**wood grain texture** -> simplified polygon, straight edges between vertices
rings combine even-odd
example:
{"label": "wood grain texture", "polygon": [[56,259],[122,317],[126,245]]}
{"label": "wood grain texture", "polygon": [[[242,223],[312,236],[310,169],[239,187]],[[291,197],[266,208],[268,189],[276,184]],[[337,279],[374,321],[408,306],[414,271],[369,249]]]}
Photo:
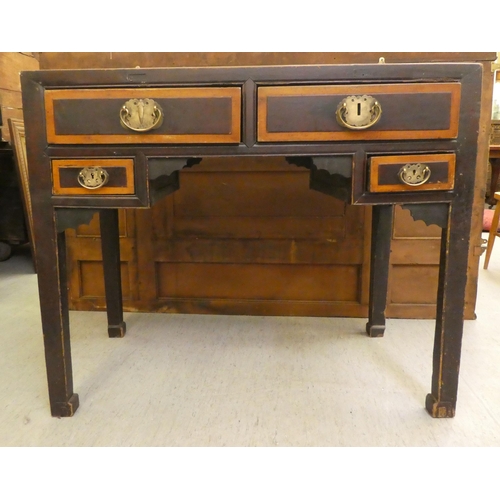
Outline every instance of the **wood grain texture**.
{"label": "wood grain texture", "polygon": [[[122,271],[125,310],[197,313],[333,316],[365,317],[367,313],[370,246],[370,209],[363,207],[346,207],[323,195],[307,190],[307,174],[292,168],[283,161],[256,158],[232,160],[210,160],[196,167],[190,179],[190,171],[181,171],[183,188],[148,211],[128,211],[127,226],[121,217],[121,233]],[[396,207],[391,250],[387,317],[414,318],[434,318],[435,314],[440,229],[412,219],[409,211]],[[246,284],[245,279],[227,278],[218,285],[225,297],[202,298],[200,286],[209,290],[213,280],[210,264],[218,264],[221,275],[227,275],[237,263],[244,271],[250,265],[257,276],[252,279],[266,282],[267,266],[289,263],[279,267],[283,281],[291,280],[294,273],[291,263],[306,265],[312,263],[311,258],[330,274],[329,266],[350,265],[360,266],[359,302],[316,300],[304,301],[299,293],[292,300],[246,299],[230,295],[241,293],[240,286],[231,290],[230,283]],[[68,237],[71,263],[70,306],[76,310],[104,310],[104,284],[101,267],[98,222],[88,226],[80,226],[77,236]],[[159,297],[156,283],[161,269],[163,283],[169,273],[175,276],[184,264],[190,262],[189,272],[196,276],[199,284],[189,291],[180,289],[166,297]],[[248,203],[252,182],[265,184],[268,177],[279,175],[283,198],[274,203],[275,217],[263,192],[261,202],[254,204]],[[408,284],[404,276],[410,276],[419,293],[411,299],[406,292]],[[332,294],[331,290],[320,287],[313,271],[308,279],[312,287],[316,287],[319,293]],[[275,216],[289,208],[297,213],[295,218]],[[208,172],[221,175],[220,181],[209,182]],[[349,288],[354,287],[354,275],[344,283]],[[289,206],[297,196],[301,197],[300,203]],[[134,299],[131,294],[130,288],[138,290]],[[231,171],[234,180],[228,185]],[[308,218],[304,225],[302,215]]]}
{"label": "wood grain texture", "polygon": [[[434,154],[432,155],[400,155],[373,157],[370,159],[369,190],[372,192],[386,192],[448,190],[453,189],[454,184],[455,166],[456,157],[455,154]],[[416,164],[422,163],[428,166],[431,171],[429,181],[422,185],[412,186],[403,183],[398,177],[399,169],[406,164]]]}
{"label": "wood grain texture", "polygon": [[0,52],[0,89],[2,89],[20,92],[21,88],[19,76],[20,71],[39,69],[39,62],[34,57],[17,52]]}
{"label": "wood grain texture", "polygon": [[479,259],[482,252],[481,248],[483,217],[485,194],[485,187],[487,178],[489,149],[488,148],[491,117],[493,86],[493,76],[490,63],[483,63],[483,76],[481,93],[481,109],[479,123],[479,133],[474,186],[474,201],[472,211],[472,226],[470,236],[471,243],[469,249],[469,259],[467,277],[466,308],[465,312],[466,318],[475,318],[475,307],[477,295],[478,283]]}
{"label": "wood grain texture", "polygon": [[[70,229],[66,231],[68,255],[68,268],[69,302],[73,309],[76,301],[85,303],[87,308],[91,308],[92,301],[98,298],[99,301],[104,302],[105,288],[102,264],[102,249],[100,241],[100,218],[98,212],[89,225],[82,225],[76,230]],[[136,210],[119,210],[119,233],[121,268],[122,297],[129,304],[138,298],[138,286],[136,240]]]}
{"label": "wood grain texture", "polygon": [[[57,196],[79,195],[88,196],[125,195],[134,194],[135,190],[134,179],[134,159],[118,159],[100,158],[98,159],[65,159],[52,161],[53,194]],[[78,174],[80,170],[86,167],[96,167],[98,166],[102,167],[109,173],[109,180],[107,184],[100,188],[92,190],[80,186],[77,180]],[[69,176],[65,175],[69,170],[71,181],[67,181]],[[114,179],[119,177],[119,183]]]}
{"label": "wood grain texture", "polygon": [[[384,56],[387,62],[446,62],[491,61],[496,58],[496,53],[321,53],[129,53],[83,53],[40,53],[40,67],[44,69],[84,68],[155,67],[207,66],[222,65],[226,66],[288,64],[377,63],[380,56]],[[428,262],[428,246],[434,249],[435,241],[434,228],[421,223],[416,223],[410,218],[404,223],[408,245],[414,246],[415,252]],[[427,306],[417,304],[400,306],[396,303],[390,303],[387,315],[398,317],[433,317],[434,312],[427,312]],[[476,298],[478,257],[472,254],[471,250],[466,316],[469,319],[474,317],[474,306]],[[266,162],[254,158],[249,164],[247,160],[235,159],[227,164],[247,165],[252,169],[266,169]],[[492,85],[486,72],[484,80],[483,97],[485,110],[491,105],[491,89]],[[352,230],[366,233],[363,240],[365,260],[369,254],[366,249],[369,245],[369,226],[363,224],[354,226]],[[149,297],[141,302],[127,303],[127,307],[138,307],[144,310],[152,310],[160,305],[151,303]],[[170,220],[174,217],[162,202],[159,209],[154,211],[154,218]],[[481,226],[479,209],[474,211],[474,228],[475,240],[479,241]],[[137,214],[141,219],[140,231],[146,240],[151,234],[142,211]],[[477,172],[478,180],[475,187],[478,203],[474,206],[479,207],[482,187],[479,177],[487,175],[478,168]],[[71,301],[71,307],[82,309],[95,307],[89,302],[75,299]],[[140,240],[138,257],[143,261],[147,261],[151,256]],[[335,315],[349,315],[350,311],[345,304],[340,303],[335,309]],[[402,239],[396,239],[392,241],[393,255],[395,247],[397,256]],[[228,303],[220,304],[219,312],[232,309]],[[196,307],[190,307],[187,303],[183,303],[182,310],[197,311]],[[487,117],[485,113],[482,118],[482,132],[487,126]],[[83,245],[83,243],[70,240],[70,245]],[[424,289],[429,289],[424,281],[421,285]],[[145,275],[145,281],[155,276]],[[324,314],[331,314],[332,309],[327,309]],[[370,267],[364,265],[365,274]],[[366,286],[361,292],[367,294]],[[170,230],[171,225],[162,226]],[[397,297],[397,287],[393,294]],[[143,297],[148,297],[145,289]],[[489,67],[490,63],[486,62],[485,67]]]}
{"label": "wood grain texture", "polygon": [[[378,228],[372,237],[385,237],[385,251],[379,262],[386,279],[390,218],[386,218],[381,232],[377,218],[383,205],[385,216],[390,214],[391,205],[408,201],[418,205],[411,215],[429,222],[429,215],[439,215],[441,235],[431,393],[427,397],[425,406],[432,417],[454,417],[456,405],[470,243],[471,223],[479,132],[482,68],[477,64],[459,65],[392,65],[248,68],[185,68],[172,70],[162,69],[141,72],[141,84],[148,86],[185,83],[194,86],[212,83],[222,85],[249,80],[293,84],[340,81],[346,84],[365,81],[393,84],[421,81],[453,81],[462,84],[458,135],[455,140],[425,141],[412,140],[399,142],[353,141],[327,144],[211,145],[181,147],[165,144],[156,148],[128,145],[107,154],[126,157],[127,153],[137,158],[141,178],[146,180],[147,156],[220,157],[228,156],[353,155],[352,178],[358,185],[366,166],[365,158],[377,151],[381,154],[452,151],[457,155],[455,190],[451,192],[399,193],[369,193],[364,202],[378,205],[372,224]],[[294,237],[289,239],[289,259],[277,264],[254,257],[251,263],[241,259],[222,262],[205,255],[203,261],[194,250],[199,236],[185,233],[184,238],[194,240],[194,245],[185,247],[187,254],[183,259],[168,258],[169,247],[160,248],[153,239],[148,256],[153,264],[145,277],[155,277],[153,293],[170,308],[178,300],[195,299],[206,312],[215,312],[227,300],[267,303],[272,311],[276,302],[294,301],[297,291],[306,291],[299,303],[320,302],[323,297],[334,303],[340,300],[359,309],[364,295],[360,290],[360,282],[366,274],[361,263],[346,262],[334,263],[335,272],[320,263],[314,252],[317,248],[308,241],[312,256],[308,265],[296,261],[301,241]],[[64,148],[48,147],[45,134],[43,89],[64,86],[87,87],[122,86],[139,75],[127,70],[94,72],[29,72],[23,74],[23,104],[30,109],[26,124],[30,165],[36,185],[35,221],[40,223],[38,232],[44,251],[37,264],[46,264],[39,285],[51,409],[54,416],[72,416],[78,401],[73,393],[69,346],[69,323],[64,266],[64,239],[54,220],[58,211],[62,214],[72,211],[57,207],[58,201],[51,196],[50,160],[59,157]],[[92,143],[73,150],[74,155],[96,157],[107,148]],[[199,264],[208,268],[205,283],[190,272]],[[303,267],[318,274],[310,284],[301,274]],[[349,241],[345,235],[355,233],[345,230],[343,236],[328,243],[338,245]],[[281,270],[288,266],[293,270],[286,281],[281,275]],[[356,286],[347,286],[346,276],[356,277]],[[214,218],[223,223],[224,215],[219,207]],[[268,269],[260,276],[253,272],[255,266]],[[125,207],[127,200],[116,197],[116,206]],[[75,206],[84,205],[84,212],[91,204],[75,199]],[[172,191],[173,197],[184,188],[179,174],[178,191]],[[377,300],[377,310],[384,307],[382,293]],[[176,224],[167,233],[176,238]],[[208,191],[204,189],[202,195],[193,199],[204,200]],[[344,179],[349,177],[349,171],[337,174]],[[210,182],[217,182],[217,172],[213,172]],[[120,275],[120,264],[117,260],[115,274]],[[241,286],[241,277],[250,284],[246,287]],[[378,240],[371,252],[381,249]],[[415,301],[411,294],[403,303]],[[190,169],[188,175],[197,175],[196,169]],[[178,293],[179,297],[172,300],[171,293]],[[52,237],[59,231],[57,244]],[[165,221],[172,224],[173,218],[168,216]],[[223,275],[222,269],[234,271]],[[272,247],[264,257],[272,255]],[[431,212],[422,209],[430,205]],[[398,271],[404,271],[404,262]]]}
{"label": "wood grain texture", "polygon": [[[242,159],[206,159],[202,163],[180,173],[181,189],[146,211],[136,211],[134,228],[129,227],[126,240],[122,229],[121,247],[123,261],[128,263],[131,256],[129,246],[137,251],[138,275],[122,270],[125,310],[205,313],[311,315],[346,315],[362,316],[366,314],[368,267],[363,229],[369,210],[364,207],[350,207],[339,201],[308,189],[308,171],[291,166],[282,158]],[[104,289],[99,262],[99,227],[94,223],[91,227],[79,229],[79,237],[69,239],[72,255],[71,307],[80,310],[104,308]],[[129,288],[139,289],[139,296],[131,297]],[[85,282],[85,293],[79,293],[78,284]],[[79,259],[86,261],[82,268],[77,264]],[[81,273],[91,273],[90,279]],[[94,263],[89,265],[90,254]]]}
{"label": "wood grain texture", "polygon": [[7,108],[22,109],[22,101],[21,92],[16,90],[2,89],[0,87],[0,104],[3,108]]}
{"label": "wood grain texture", "polygon": [[[459,83],[424,83],[416,84],[367,85],[332,85],[259,87],[258,92],[258,140],[262,142],[277,141],[320,141],[343,140],[422,139],[432,139],[453,138],[457,136],[461,88]],[[376,124],[366,130],[347,130],[337,123],[335,114],[337,107],[346,96],[366,94],[375,97],[382,108],[382,117]]]}
{"label": "wood grain texture", "polygon": [[451,62],[492,61],[496,59],[496,52],[39,52],[40,69],[120,68],[151,67],[229,66],[324,64],[378,63],[381,57],[385,58],[386,63],[424,62]]}
{"label": "wood grain texture", "polygon": [[[122,144],[133,143],[238,143],[241,137],[241,87],[229,87],[221,88],[211,87],[207,88],[118,89],[46,90],[45,95],[46,102],[47,142],[55,144],[118,143]],[[125,102],[133,98],[141,99],[148,98],[156,100],[163,108],[165,117],[162,124],[158,129],[146,132],[131,132],[120,125],[119,111]],[[211,130],[218,120],[221,124],[216,132]]]}
{"label": "wood grain texture", "polygon": [[0,124],[0,139],[10,143],[10,131],[8,125],[8,118],[23,120],[21,96],[21,88],[19,75],[19,71],[39,69],[39,63],[37,59],[29,54],[17,52],[0,52],[0,108],[3,124]]}
{"label": "wood grain texture", "polygon": [[9,119],[19,120],[23,120],[23,112],[21,108],[2,107],[2,105],[1,110],[2,118],[4,125],[0,127],[1,140],[10,143],[11,139],[9,127],[7,125]]}
{"label": "wood grain texture", "polygon": [[[416,317],[421,318],[434,318],[436,313],[437,282],[439,263],[441,229],[435,225],[428,226],[422,221],[414,221],[409,211],[395,206],[391,248],[389,278],[387,317],[400,318]],[[407,286],[411,282],[411,287]]]}

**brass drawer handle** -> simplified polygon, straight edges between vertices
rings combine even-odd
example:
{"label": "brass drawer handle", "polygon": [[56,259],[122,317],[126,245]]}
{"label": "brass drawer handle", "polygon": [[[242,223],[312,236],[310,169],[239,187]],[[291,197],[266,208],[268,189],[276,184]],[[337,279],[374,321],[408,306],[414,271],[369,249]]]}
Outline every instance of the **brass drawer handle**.
{"label": "brass drawer handle", "polygon": [[380,104],[374,97],[366,95],[360,96],[349,96],[343,99],[338,106],[336,112],[336,117],[339,124],[344,127],[353,130],[364,130],[370,128],[378,122],[382,113],[382,109]]}
{"label": "brass drawer handle", "polygon": [[101,167],[85,167],[79,172],[77,180],[80,185],[85,188],[91,190],[97,189],[103,187],[107,183],[109,179],[109,175],[107,171]]}
{"label": "brass drawer handle", "polygon": [[163,112],[160,106],[152,99],[147,98],[145,99],[131,99],[126,102],[125,103],[120,110],[120,121],[122,126],[136,132],[146,132],[156,128],[160,127],[163,121]]}
{"label": "brass drawer handle", "polygon": [[407,185],[412,186],[417,186],[425,184],[429,179],[431,174],[431,170],[428,165],[418,163],[414,164],[407,164],[402,167],[399,172],[399,177],[402,182]]}

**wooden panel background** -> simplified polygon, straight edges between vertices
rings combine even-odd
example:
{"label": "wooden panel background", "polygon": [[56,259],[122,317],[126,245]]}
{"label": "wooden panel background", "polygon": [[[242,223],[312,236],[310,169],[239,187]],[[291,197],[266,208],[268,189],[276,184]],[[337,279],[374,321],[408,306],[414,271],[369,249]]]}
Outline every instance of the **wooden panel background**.
{"label": "wooden panel background", "polygon": [[[367,301],[368,257],[365,231],[369,210],[363,207],[352,207],[308,188],[309,172],[289,165],[284,159],[243,159],[233,160],[206,159],[200,164],[181,172],[181,189],[158,203],[150,210],[123,210],[120,214],[125,307],[130,310],[177,312],[202,312],[243,314],[364,315]],[[101,309],[105,304],[97,214],[91,225],[68,231],[68,240],[71,282],[70,287],[71,305],[77,309]]]}
{"label": "wooden panel background", "polygon": [[[139,311],[277,315],[366,316],[367,312],[371,209],[363,207],[352,207],[308,188],[309,172],[289,165],[282,159],[211,159],[181,173],[181,189],[148,210],[124,210],[120,212],[120,224],[124,302],[126,310]],[[371,63],[384,56],[387,62],[468,61],[487,61],[489,53],[394,53],[388,54],[344,53],[39,53],[40,68],[49,69],[276,64]],[[388,316],[403,318],[431,318],[435,316],[440,228],[413,221],[408,211],[396,208],[391,257]],[[104,308],[104,296],[97,214],[91,225],[68,231],[71,308],[84,310]],[[488,105],[491,114],[492,79],[485,73],[481,148],[476,179],[476,208],[483,204],[486,171],[486,136],[489,131]],[[474,317],[482,210],[475,208],[467,296],[466,319]]]}
{"label": "wooden panel background", "polygon": [[35,54],[31,53],[13,52],[0,52],[0,108],[2,120],[0,127],[0,139],[4,141],[10,142],[10,135],[8,125],[8,118],[23,119],[22,104],[19,72],[25,70],[34,70],[39,69],[39,62]]}

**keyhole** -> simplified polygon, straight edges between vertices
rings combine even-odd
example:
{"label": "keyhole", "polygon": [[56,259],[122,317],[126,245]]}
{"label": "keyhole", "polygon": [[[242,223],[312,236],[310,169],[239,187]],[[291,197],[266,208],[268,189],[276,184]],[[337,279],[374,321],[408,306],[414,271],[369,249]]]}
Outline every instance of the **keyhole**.
{"label": "keyhole", "polygon": [[361,114],[361,105],[359,102],[357,105],[357,113],[359,117]]}

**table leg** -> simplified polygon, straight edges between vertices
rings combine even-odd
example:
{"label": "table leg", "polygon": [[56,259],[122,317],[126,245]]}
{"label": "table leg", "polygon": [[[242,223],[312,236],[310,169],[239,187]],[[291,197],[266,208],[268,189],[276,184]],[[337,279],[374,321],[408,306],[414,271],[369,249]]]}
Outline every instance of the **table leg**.
{"label": "table leg", "polygon": [[442,233],[440,263],[433,361],[432,388],[426,399],[426,408],[432,417],[454,417],[457,397],[460,361],[464,319],[465,296],[467,276],[468,258],[468,239],[463,236],[469,233],[468,229],[460,223],[461,212],[457,206],[454,211],[453,204],[449,211],[448,224]]}
{"label": "table leg", "polygon": [[492,204],[491,205],[496,203],[494,196],[498,182],[500,174],[500,158],[490,158],[491,170],[491,175],[489,195],[488,203]]}
{"label": "table leg", "polygon": [[57,232],[54,209],[51,208],[40,214],[38,232],[41,237],[37,237],[37,264],[43,336],[51,413],[55,417],[69,417],[73,415],[79,406],[79,399],[77,394],[73,393],[72,360],[71,361],[66,263],[66,253],[65,232]]}
{"label": "table leg", "polygon": [[389,263],[393,217],[393,205],[373,205],[372,220],[371,255],[370,270],[369,305],[369,320],[366,326],[366,332],[371,337],[380,337],[384,335],[385,327],[385,313],[387,302]]}
{"label": "table leg", "polygon": [[104,209],[99,212],[100,221],[102,252],[105,289],[109,337],[124,337],[126,330],[126,325],[123,319],[123,310],[121,280],[118,211],[117,209]]}

